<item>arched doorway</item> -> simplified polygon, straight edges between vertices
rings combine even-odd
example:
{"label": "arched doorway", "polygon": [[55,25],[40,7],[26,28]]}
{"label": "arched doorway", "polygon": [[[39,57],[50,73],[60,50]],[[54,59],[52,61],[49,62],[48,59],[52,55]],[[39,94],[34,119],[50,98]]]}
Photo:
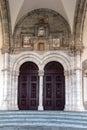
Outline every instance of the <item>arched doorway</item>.
{"label": "arched doorway", "polygon": [[38,87],[38,69],[37,65],[32,62],[27,62],[23,64],[20,68],[20,72],[18,80],[18,106],[20,110],[37,110],[38,106],[38,97],[39,99],[38,94],[39,96]]}
{"label": "arched doorway", "polygon": [[55,62],[51,62],[46,65],[44,69],[45,73],[44,71],[44,79],[43,94],[43,105],[45,110],[63,110],[65,105],[65,83],[64,70],[63,66],[59,63],[54,61]]}

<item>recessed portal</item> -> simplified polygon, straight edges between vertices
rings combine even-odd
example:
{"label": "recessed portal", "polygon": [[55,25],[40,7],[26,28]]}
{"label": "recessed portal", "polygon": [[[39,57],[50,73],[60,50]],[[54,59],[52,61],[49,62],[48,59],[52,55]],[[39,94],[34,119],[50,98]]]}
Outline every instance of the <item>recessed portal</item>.
{"label": "recessed portal", "polygon": [[38,106],[38,97],[39,99],[38,94],[39,96],[38,92],[39,94],[38,89],[38,69],[37,65],[32,62],[27,62],[23,64],[20,68],[20,71],[18,84],[19,82],[18,87],[18,106],[20,110],[37,110]]}
{"label": "recessed portal", "polygon": [[44,109],[47,110],[63,110],[65,105],[65,84],[64,69],[63,67],[60,63],[56,62],[51,62],[46,65],[44,70],[45,70],[44,80],[43,93],[44,91],[43,96],[43,101]]}

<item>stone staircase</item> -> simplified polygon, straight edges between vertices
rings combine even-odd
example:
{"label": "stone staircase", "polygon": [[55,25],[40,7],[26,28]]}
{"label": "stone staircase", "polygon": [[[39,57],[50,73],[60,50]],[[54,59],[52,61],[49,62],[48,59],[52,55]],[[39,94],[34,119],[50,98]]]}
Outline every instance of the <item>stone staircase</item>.
{"label": "stone staircase", "polygon": [[70,112],[64,111],[66,112],[62,111],[0,111],[0,130],[85,130],[83,129],[87,130],[87,112]]}

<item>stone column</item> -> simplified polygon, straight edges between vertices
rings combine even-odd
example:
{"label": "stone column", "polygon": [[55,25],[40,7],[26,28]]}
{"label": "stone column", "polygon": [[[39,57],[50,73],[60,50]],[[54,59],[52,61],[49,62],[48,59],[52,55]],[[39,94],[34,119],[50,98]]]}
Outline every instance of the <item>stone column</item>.
{"label": "stone column", "polygon": [[84,110],[83,103],[83,98],[82,91],[83,93],[82,86],[82,72],[81,59],[81,55],[80,50],[78,53],[77,51],[75,56],[75,60],[74,64],[75,62],[74,67],[75,75],[74,80],[73,93],[73,108],[72,106],[73,110],[78,111],[83,111]]}
{"label": "stone column", "polygon": [[8,89],[9,85],[9,79],[10,81],[9,76],[9,65],[8,64],[9,60],[8,62],[9,57],[8,53],[5,53],[3,58],[4,60],[4,66],[2,71],[3,73],[3,102],[2,106],[3,110],[8,110],[8,91],[9,87]]}
{"label": "stone column", "polygon": [[87,110],[87,74],[86,72],[83,76],[83,87],[84,99],[84,105],[86,108]]}
{"label": "stone column", "polygon": [[71,88],[71,79],[70,75],[71,77],[70,71],[66,71],[64,72],[65,78],[65,106],[64,110],[66,111],[71,110],[71,90],[70,92]]}
{"label": "stone column", "polygon": [[71,111],[76,111],[76,108],[75,108],[77,100],[76,101],[77,94],[76,81],[76,75],[74,67],[71,71],[71,87],[70,85],[71,89]]}
{"label": "stone column", "polygon": [[8,77],[9,82],[7,94],[8,96],[8,110],[11,110],[11,103],[12,97],[11,99],[12,87],[11,81],[12,79],[11,74],[11,70],[9,70]]}
{"label": "stone column", "polygon": [[14,70],[12,77],[12,98],[11,103],[12,101],[11,105],[11,109],[14,110],[18,110],[18,99],[17,101],[18,95],[18,80],[19,72],[15,71]]}
{"label": "stone column", "polygon": [[41,70],[39,72],[39,103],[38,110],[43,110],[43,80],[44,72],[45,71]]}

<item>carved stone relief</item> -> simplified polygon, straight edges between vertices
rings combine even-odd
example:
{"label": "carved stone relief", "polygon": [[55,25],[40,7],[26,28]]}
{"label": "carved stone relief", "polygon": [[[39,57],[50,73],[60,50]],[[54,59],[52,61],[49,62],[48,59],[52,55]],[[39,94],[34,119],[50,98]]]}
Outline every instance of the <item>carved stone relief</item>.
{"label": "carved stone relief", "polygon": [[44,49],[40,49],[45,51],[49,50],[58,49],[61,47],[63,48],[68,47],[69,49],[69,41],[70,33],[70,29],[68,24],[63,17],[62,17],[57,13],[51,10],[45,9],[38,9],[29,13],[24,17],[26,18],[21,19],[19,23],[17,25],[15,29],[14,36],[14,53],[27,50],[38,50],[38,43],[44,43]]}
{"label": "carved stone relief", "polygon": [[53,41],[53,48],[59,48],[60,46],[60,39],[58,38],[54,38]]}
{"label": "carved stone relief", "polygon": [[32,41],[31,36],[24,34],[22,34],[21,37],[22,43],[22,47],[27,48],[28,46],[29,49],[33,49],[33,45]]}

